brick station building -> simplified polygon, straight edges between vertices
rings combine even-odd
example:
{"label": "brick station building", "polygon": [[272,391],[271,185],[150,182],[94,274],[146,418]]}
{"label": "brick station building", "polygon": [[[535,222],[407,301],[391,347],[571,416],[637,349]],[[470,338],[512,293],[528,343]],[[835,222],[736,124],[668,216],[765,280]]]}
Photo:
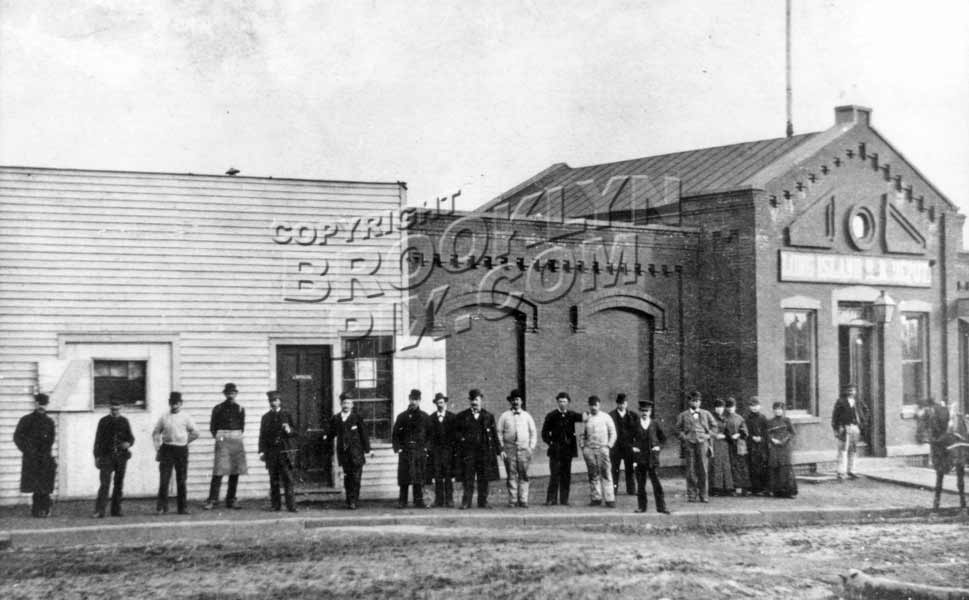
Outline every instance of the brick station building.
{"label": "brick station building", "polygon": [[[513,387],[524,389],[529,410],[538,418],[554,407],[554,393],[568,390],[579,408],[592,393],[601,396],[610,410],[617,392],[655,401],[659,417],[667,423],[685,406],[684,393],[696,387],[710,403],[716,396],[759,397],[764,405],[783,400],[798,432],[794,459],[805,466],[835,460],[835,443],[828,423],[841,384],[855,383],[871,417],[866,429],[867,452],[877,456],[924,456],[928,449],[916,439],[915,408],[931,395],[969,407],[969,262],[961,247],[964,215],[871,125],[871,109],[847,105],[835,109],[835,123],[826,131],[576,168],[558,163],[539,173],[472,213],[431,217],[410,234],[411,318],[415,330],[446,343],[447,388],[456,408],[464,408],[468,388],[482,388],[489,409],[504,410],[506,393]],[[676,448],[666,449],[665,464],[678,463]]]}

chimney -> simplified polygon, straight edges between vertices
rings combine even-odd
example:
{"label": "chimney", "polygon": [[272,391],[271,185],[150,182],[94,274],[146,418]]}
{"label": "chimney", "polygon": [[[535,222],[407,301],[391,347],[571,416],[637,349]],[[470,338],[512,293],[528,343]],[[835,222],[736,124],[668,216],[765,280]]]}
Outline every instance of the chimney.
{"label": "chimney", "polygon": [[835,107],[835,125],[851,123],[857,124],[870,125],[870,120],[872,109],[870,108],[857,105],[844,105]]}

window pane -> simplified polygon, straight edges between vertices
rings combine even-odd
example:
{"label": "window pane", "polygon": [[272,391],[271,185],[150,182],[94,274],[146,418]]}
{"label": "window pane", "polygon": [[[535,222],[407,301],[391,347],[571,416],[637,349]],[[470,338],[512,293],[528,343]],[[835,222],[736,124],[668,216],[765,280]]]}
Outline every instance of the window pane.
{"label": "window pane", "polygon": [[928,396],[928,346],[927,313],[902,313],[901,318],[901,335],[903,394],[903,403],[908,404],[919,403]]}
{"label": "window pane", "polygon": [[348,339],[344,341],[343,378],[343,391],[356,400],[355,409],[364,421],[371,437],[377,440],[389,440],[392,420],[393,368],[392,355],[382,353],[393,348],[393,336],[376,336],[374,337]]}
{"label": "window pane", "polygon": [[785,399],[788,409],[814,411],[815,385],[815,312],[810,310],[789,310],[784,312],[785,334]]}
{"label": "window pane", "polygon": [[143,407],[146,403],[146,381],[145,376],[147,364],[145,361],[111,361],[95,360],[93,365],[94,381],[94,401],[95,407],[104,407],[109,405],[112,398],[116,398],[126,405]]}

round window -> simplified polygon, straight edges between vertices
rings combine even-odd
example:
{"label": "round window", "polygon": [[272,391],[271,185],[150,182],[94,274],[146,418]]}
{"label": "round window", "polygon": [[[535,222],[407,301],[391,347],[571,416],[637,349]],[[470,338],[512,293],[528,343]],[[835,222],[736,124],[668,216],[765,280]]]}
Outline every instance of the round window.
{"label": "round window", "polygon": [[873,213],[867,208],[862,206],[852,207],[847,216],[847,229],[848,237],[853,245],[860,250],[866,250],[872,247],[875,239],[876,229],[876,224]]}
{"label": "round window", "polygon": [[852,217],[851,224],[852,235],[857,239],[863,239],[868,237],[872,229],[867,213],[863,212],[858,212]]}

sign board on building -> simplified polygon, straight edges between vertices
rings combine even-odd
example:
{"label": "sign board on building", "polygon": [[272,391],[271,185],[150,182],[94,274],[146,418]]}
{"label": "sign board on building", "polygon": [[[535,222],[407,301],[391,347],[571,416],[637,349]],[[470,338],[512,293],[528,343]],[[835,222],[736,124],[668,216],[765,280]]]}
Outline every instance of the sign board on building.
{"label": "sign board on building", "polygon": [[879,256],[851,255],[808,252],[795,252],[781,250],[780,255],[780,280],[819,283],[833,283],[917,287],[931,287],[931,266],[928,259],[895,258]]}

